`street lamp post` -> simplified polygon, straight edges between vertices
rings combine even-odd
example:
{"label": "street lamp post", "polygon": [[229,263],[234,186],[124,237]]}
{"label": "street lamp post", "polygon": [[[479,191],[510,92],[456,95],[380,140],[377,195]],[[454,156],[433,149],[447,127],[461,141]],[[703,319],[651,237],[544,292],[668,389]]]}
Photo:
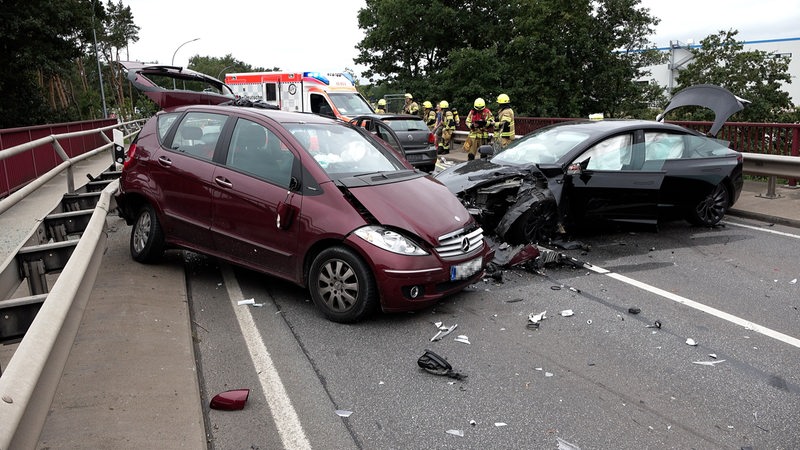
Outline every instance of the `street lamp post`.
{"label": "street lamp post", "polygon": [[[174,60],[177,53],[183,46],[189,43],[199,40],[201,38],[195,38],[185,42],[178,46],[173,54],[171,62],[171,66],[174,66]],[[176,88],[176,82],[174,78],[173,80],[173,90],[177,89]]]}

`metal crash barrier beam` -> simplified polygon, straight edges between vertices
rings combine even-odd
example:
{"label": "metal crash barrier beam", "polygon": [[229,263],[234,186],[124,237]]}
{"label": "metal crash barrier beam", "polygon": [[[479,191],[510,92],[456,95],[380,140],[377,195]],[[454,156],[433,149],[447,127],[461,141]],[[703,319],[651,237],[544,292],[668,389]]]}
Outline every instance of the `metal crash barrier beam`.
{"label": "metal crash barrier beam", "polygon": [[87,227],[63,270],[30,326],[0,378],[0,449],[36,448],[45,421],[94,284],[106,245],[106,218],[112,207],[112,196],[119,184],[115,181],[103,191]]}

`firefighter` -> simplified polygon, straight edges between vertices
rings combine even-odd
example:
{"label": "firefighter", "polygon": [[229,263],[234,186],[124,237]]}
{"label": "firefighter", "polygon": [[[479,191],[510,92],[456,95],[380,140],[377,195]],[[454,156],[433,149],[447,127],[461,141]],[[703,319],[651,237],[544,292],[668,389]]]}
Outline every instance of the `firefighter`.
{"label": "firefighter", "polygon": [[439,115],[440,119],[436,129],[440,131],[440,136],[438,140],[437,149],[438,154],[449,154],[453,134],[458,124],[456,116],[449,108],[449,104],[446,100],[442,100],[439,104],[440,113]]}
{"label": "firefighter", "polygon": [[433,107],[432,103],[429,101],[423,101],[423,110],[422,117],[431,132],[433,132],[435,128],[437,120],[437,114]]}
{"label": "firefighter", "polygon": [[468,154],[468,160],[473,160],[480,146],[489,143],[489,130],[494,124],[494,117],[490,110],[485,106],[485,102],[483,98],[477,98],[474,102],[473,108],[469,112],[465,122],[469,132],[467,139],[464,144],[464,149]]}
{"label": "firefighter", "polygon": [[375,111],[376,113],[381,114],[386,114],[386,105],[387,103],[385,99],[381,98],[380,100],[379,98],[377,105],[378,105]]}
{"label": "firefighter", "polygon": [[419,115],[419,108],[418,103],[414,102],[412,94],[406,92],[405,97],[405,102],[403,112],[405,114]]}
{"label": "firefighter", "polygon": [[494,131],[494,137],[499,143],[501,149],[505,149],[513,140],[515,136],[515,125],[514,112],[510,105],[510,97],[506,94],[500,94],[497,98],[497,102],[499,105],[499,110]]}

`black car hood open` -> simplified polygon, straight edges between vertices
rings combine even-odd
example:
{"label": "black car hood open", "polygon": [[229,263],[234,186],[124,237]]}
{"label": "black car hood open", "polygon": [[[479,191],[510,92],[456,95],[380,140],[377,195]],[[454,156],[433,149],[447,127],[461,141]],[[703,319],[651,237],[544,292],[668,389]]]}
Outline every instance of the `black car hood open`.
{"label": "black car hood open", "polygon": [[[120,65],[126,70],[128,80],[140,91],[162,108],[189,105],[215,105],[235,100],[235,96],[232,91],[224,82],[212,77],[186,68],[164,65],[151,65],[129,61],[121,61]],[[184,84],[179,82],[199,82],[210,90],[198,91],[180,89]],[[173,87],[161,85],[154,80],[172,79]]]}
{"label": "black car hood open", "polygon": [[662,121],[665,115],[669,112],[677,108],[685,106],[699,106],[711,109],[715,114],[715,118],[712,126],[709,131],[709,135],[715,137],[723,125],[731,115],[743,109],[749,101],[737,97],[728,90],[716,85],[703,84],[686,88],[675,94],[666,108],[663,113],[658,116],[657,120]]}

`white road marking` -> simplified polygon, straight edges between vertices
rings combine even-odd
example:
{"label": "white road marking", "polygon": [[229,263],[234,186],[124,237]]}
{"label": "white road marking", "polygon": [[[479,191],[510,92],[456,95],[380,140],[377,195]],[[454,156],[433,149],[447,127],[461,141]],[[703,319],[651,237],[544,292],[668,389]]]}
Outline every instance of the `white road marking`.
{"label": "white road marking", "polygon": [[795,338],[725,312],[678,295],[644,283],[606,269],[586,263],[582,266],[599,274],[605,275],[622,282],[654,294],[725,320],[772,338],[796,347],[800,349],[800,339]]}
{"label": "white road marking", "polygon": [[230,266],[222,264],[222,274],[226,288],[253,363],[261,385],[284,447],[294,449],[311,449],[311,445],[306,436],[299,419],[267,349],[256,327],[249,306],[237,306],[238,299],[242,299],[243,295],[237,280]]}
{"label": "white road marking", "polygon": [[737,223],[726,221],[725,224],[755,230],[778,235],[791,238],[800,239],[800,235],[793,234],[774,230],[767,229],[762,227],[753,226]]}

